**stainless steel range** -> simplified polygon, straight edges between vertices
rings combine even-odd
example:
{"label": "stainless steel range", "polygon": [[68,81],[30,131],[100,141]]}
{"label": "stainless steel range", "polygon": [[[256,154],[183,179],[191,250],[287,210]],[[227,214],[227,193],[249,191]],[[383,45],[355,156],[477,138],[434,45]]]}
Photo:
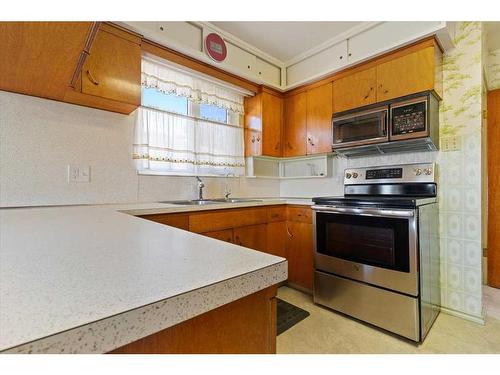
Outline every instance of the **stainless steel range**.
{"label": "stainless steel range", "polygon": [[344,196],[314,198],[315,262],[314,302],[320,304],[418,342],[424,339],[440,311],[439,231],[436,174],[436,165],[429,163],[366,168],[351,168],[344,171]]}

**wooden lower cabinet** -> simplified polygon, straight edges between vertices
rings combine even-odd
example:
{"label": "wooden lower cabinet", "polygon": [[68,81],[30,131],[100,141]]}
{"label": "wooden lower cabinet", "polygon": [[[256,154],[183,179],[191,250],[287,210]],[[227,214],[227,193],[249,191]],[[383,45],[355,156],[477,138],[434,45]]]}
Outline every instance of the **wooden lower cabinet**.
{"label": "wooden lower cabinet", "polygon": [[234,242],[233,235],[233,230],[231,229],[226,229],[228,230],[213,231],[209,232],[201,233],[202,235],[216,239],[227,242],[232,243]]}
{"label": "wooden lower cabinet", "polygon": [[112,351],[111,354],[272,354],[276,353],[276,286],[272,286],[173,326]]}
{"label": "wooden lower cabinet", "polygon": [[310,206],[298,205],[275,205],[277,206],[241,208],[185,213],[144,215],[139,217],[149,220],[197,233],[202,235],[288,259],[288,279],[290,284],[304,290],[311,291],[313,283],[313,235],[312,212]]}
{"label": "wooden lower cabinet", "polygon": [[285,220],[280,222],[271,222],[267,224],[267,237],[266,252],[274,255],[286,258],[286,224]]}
{"label": "wooden lower cabinet", "polygon": [[189,230],[189,214],[180,213],[182,214],[155,214],[138,216],[144,219],[152,221],[185,230]]}
{"label": "wooden lower cabinet", "polygon": [[256,225],[233,228],[234,238],[234,243],[238,245],[265,252],[267,251],[267,224],[260,224]]}
{"label": "wooden lower cabinet", "polygon": [[288,282],[301,288],[312,290],[313,286],[313,276],[314,272],[313,257],[313,225],[309,223],[299,222],[291,222],[287,222],[286,252],[288,263]]}

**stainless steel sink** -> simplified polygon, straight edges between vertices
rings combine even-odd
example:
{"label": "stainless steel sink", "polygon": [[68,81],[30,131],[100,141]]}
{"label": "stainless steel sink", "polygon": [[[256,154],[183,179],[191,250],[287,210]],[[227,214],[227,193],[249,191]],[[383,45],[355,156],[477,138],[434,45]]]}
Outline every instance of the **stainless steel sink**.
{"label": "stainless steel sink", "polygon": [[262,200],[255,199],[237,198],[231,198],[227,199],[222,198],[218,199],[213,199],[193,200],[189,200],[167,201],[162,201],[158,203],[163,203],[179,205],[202,205],[222,203],[234,203],[257,202],[262,202]]}
{"label": "stainless steel sink", "polygon": [[254,202],[262,202],[262,200],[256,199],[238,198],[230,198],[226,199],[222,198],[220,199],[215,199],[211,200],[214,201],[222,203],[235,203]]}
{"label": "stainless steel sink", "polygon": [[189,200],[169,201],[162,201],[158,203],[163,203],[179,205],[203,205],[220,203],[219,201],[211,200],[207,200]]}

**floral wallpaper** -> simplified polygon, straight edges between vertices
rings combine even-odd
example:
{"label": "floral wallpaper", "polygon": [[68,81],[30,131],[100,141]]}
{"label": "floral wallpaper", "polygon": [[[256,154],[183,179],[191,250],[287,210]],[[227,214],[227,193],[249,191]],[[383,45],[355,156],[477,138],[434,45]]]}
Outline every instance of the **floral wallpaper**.
{"label": "floral wallpaper", "polygon": [[500,49],[498,49],[493,51],[489,51],[487,55],[487,61],[486,66],[488,81],[488,89],[493,90],[500,89]]}
{"label": "floral wallpaper", "polygon": [[442,148],[437,157],[440,173],[439,189],[440,209],[441,267],[442,305],[446,309],[482,319],[482,218],[481,214],[482,198],[482,110],[484,105],[482,96],[483,86],[483,49],[483,31],[481,22],[462,22],[457,25],[455,37],[455,48],[447,52],[443,58],[443,99],[440,109],[440,137],[442,142],[448,136],[458,137],[458,150],[445,152]]}

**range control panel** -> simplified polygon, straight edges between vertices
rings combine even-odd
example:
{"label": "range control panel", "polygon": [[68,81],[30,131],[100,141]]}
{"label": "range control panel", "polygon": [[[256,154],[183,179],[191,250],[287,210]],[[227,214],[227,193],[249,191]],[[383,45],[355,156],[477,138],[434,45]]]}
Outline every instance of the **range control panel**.
{"label": "range control panel", "polygon": [[428,183],[436,183],[436,167],[434,163],[419,163],[417,164],[409,164],[393,166],[356,168],[349,168],[345,170],[344,177],[344,185],[363,184],[390,183],[390,182],[399,183],[417,182]]}

